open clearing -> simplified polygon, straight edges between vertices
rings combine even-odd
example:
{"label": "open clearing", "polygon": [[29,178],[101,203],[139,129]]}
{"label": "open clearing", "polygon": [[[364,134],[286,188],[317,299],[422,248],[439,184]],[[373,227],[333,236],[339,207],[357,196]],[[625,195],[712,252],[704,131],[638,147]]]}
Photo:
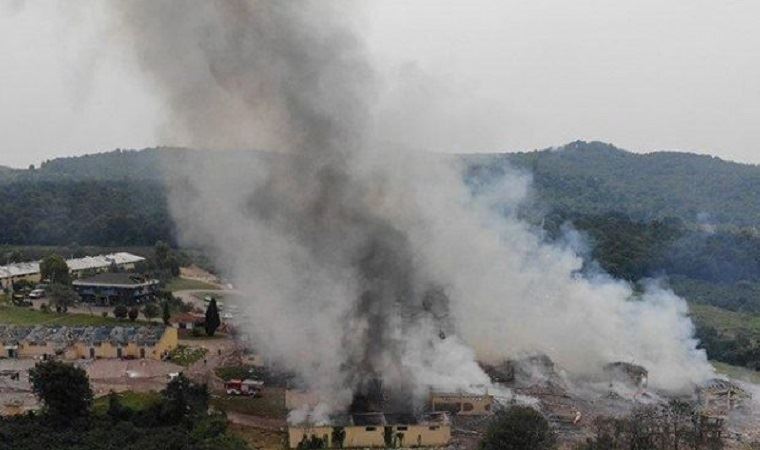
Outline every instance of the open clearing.
{"label": "open clearing", "polygon": [[252,449],[271,450],[278,450],[287,449],[287,433],[257,428],[233,423],[229,423],[229,431],[247,442]]}
{"label": "open clearing", "polygon": [[[158,403],[160,400],[160,394],[154,391],[144,392],[136,392],[128,391],[126,392],[118,393],[117,395],[122,406],[126,407],[135,411],[139,411],[145,409],[154,404]],[[93,403],[93,408],[96,414],[105,414],[108,409],[109,400],[108,395],[104,395],[95,399]]]}
{"label": "open clearing", "polygon": [[178,277],[173,279],[166,285],[166,289],[172,292],[183,290],[215,290],[219,289],[218,286],[200,280],[183,278]]}
{"label": "open clearing", "polygon": [[253,416],[264,417],[273,419],[284,420],[287,415],[287,411],[285,404],[284,389],[271,387],[264,387],[261,392],[261,396],[253,397],[241,397],[224,395],[212,397],[210,402],[215,408],[229,412],[234,412],[246,415]]}

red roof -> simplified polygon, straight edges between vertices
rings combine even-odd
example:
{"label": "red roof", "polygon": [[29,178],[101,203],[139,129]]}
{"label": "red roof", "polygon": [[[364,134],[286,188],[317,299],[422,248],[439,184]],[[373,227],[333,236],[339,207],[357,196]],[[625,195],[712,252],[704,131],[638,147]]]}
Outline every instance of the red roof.
{"label": "red roof", "polygon": [[188,313],[179,313],[172,316],[170,320],[177,323],[192,323],[201,322],[205,320],[204,316],[195,315]]}

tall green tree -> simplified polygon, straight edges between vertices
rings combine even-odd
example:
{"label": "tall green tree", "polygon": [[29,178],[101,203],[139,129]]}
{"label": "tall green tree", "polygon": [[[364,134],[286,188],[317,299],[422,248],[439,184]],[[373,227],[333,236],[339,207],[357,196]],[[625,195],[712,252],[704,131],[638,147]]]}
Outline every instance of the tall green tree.
{"label": "tall green tree", "polygon": [[168,383],[166,387],[161,393],[164,400],[164,416],[172,420],[178,420],[187,417],[193,417],[205,415],[207,411],[209,398],[207,386],[193,383],[182,373]]}
{"label": "tall green tree", "polygon": [[38,363],[28,372],[33,391],[44,404],[46,413],[58,420],[66,422],[89,414],[93,395],[86,372],[82,369],[66,363],[52,360]]}
{"label": "tall green tree", "polygon": [[155,245],[154,251],[156,266],[160,271],[175,277],[180,275],[180,271],[179,263],[175,254],[169,245],[162,241],[158,241]]}
{"label": "tall green tree", "polygon": [[40,272],[42,280],[47,280],[51,283],[63,284],[66,285],[70,283],[70,275],[69,268],[64,258],[56,254],[50,254],[40,262]]}
{"label": "tall green tree", "polygon": [[80,298],[76,291],[69,286],[57,283],[50,285],[48,291],[48,295],[50,298],[51,305],[55,307],[58,312],[67,312],[68,307],[72,306],[80,300]]}
{"label": "tall green tree", "polygon": [[167,327],[170,323],[171,314],[168,300],[163,302],[162,311],[162,319],[164,323]]}
{"label": "tall green tree", "polygon": [[139,309],[135,306],[134,306],[130,308],[128,312],[128,316],[129,320],[134,322],[138,317],[139,315]]}
{"label": "tall green tree", "polygon": [[114,307],[113,313],[116,318],[122,319],[126,318],[129,312],[129,309],[123,304],[119,304]]}
{"label": "tall green tree", "polygon": [[154,303],[147,303],[143,308],[143,314],[146,318],[150,320],[158,316],[160,312],[159,307]]}
{"label": "tall green tree", "polygon": [[480,450],[546,450],[555,448],[556,438],[547,421],[541,414],[532,408],[524,406],[514,406],[496,415],[488,428],[480,446]]}
{"label": "tall green tree", "polygon": [[212,298],[209,304],[205,313],[205,329],[208,336],[213,336],[216,331],[221,324],[219,313],[216,300]]}

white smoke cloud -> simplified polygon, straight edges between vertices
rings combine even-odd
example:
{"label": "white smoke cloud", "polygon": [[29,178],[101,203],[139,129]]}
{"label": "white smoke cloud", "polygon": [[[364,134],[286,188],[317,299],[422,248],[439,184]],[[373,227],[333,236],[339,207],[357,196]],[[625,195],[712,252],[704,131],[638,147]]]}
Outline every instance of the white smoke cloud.
{"label": "white smoke cloud", "polygon": [[[569,247],[546,244],[538,233],[516,218],[515,211],[530,195],[530,178],[509,172],[501,182],[473,197],[454,158],[401,151],[368,143],[372,113],[373,78],[362,56],[361,46],[334,10],[318,2],[233,1],[224,2],[136,1],[119,4],[115,14],[144,67],[164,95],[172,113],[166,129],[195,146],[255,148],[264,146],[281,153],[189,154],[185,165],[172,167],[170,207],[186,241],[207,248],[226,275],[245,293],[249,332],[267,357],[293,371],[322,401],[314,418],[345,410],[373,379],[381,378],[398,408],[419,408],[429,389],[461,390],[489,384],[475,357],[490,360],[543,352],[577,377],[594,373],[610,361],[625,360],[649,367],[651,385],[668,390],[685,390],[713,373],[703,352],[697,350],[684,300],[653,285],[637,296],[628,285],[601,275],[591,279],[580,276],[581,260]],[[404,115],[396,130],[414,128],[414,121]]]}
{"label": "white smoke cloud", "polygon": [[583,262],[572,247],[546,244],[540,233],[516,218],[516,208],[530,196],[530,178],[522,173],[510,171],[495,185],[485,188],[481,185],[482,194],[473,197],[456,165],[435,157],[403,164],[406,169],[389,171],[395,178],[387,184],[396,186],[397,198],[389,195],[385,201],[386,214],[394,216],[395,223],[403,224],[423,267],[445,281],[451,298],[451,313],[461,337],[476,350],[481,358],[489,360],[543,353],[576,376],[598,373],[604,364],[614,361],[634,362],[650,369],[650,386],[672,391],[687,391],[714,374],[704,352],[698,349],[686,302],[653,282],[646,285],[643,293],[635,294],[630,285],[602,274],[589,276],[580,274]]}

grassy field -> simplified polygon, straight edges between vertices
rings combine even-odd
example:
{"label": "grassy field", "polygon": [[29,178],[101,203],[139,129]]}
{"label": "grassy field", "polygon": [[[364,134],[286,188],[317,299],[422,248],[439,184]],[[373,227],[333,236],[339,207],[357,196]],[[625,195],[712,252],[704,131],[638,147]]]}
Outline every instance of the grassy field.
{"label": "grassy field", "polygon": [[89,326],[101,326],[106,325],[113,326],[118,325],[122,326],[137,325],[155,325],[155,322],[138,321],[134,322],[124,320],[120,320],[112,317],[103,317],[99,315],[79,314],[60,314],[53,312],[44,312],[30,308],[5,305],[0,305],[0,324],[6,324],[32,326],[37,325]]}
{"label": "grassy field", "polygon": [[244,397],[226,396],[212,397],[210,404],[218,409],[225,411],[230,411],[243,414],[281,419],[287,417],[287,412],[285,405],[284,389],[278,388],[266,387],[261,390],[261,397]]}
{"label": "grassy field", "polygon": [[[228,335],[224,333],[217,332],[212,336],[208,336],[203,330],[201,335],[195,336],[190,332],[186,330],[179,330],[179,339],[182,341],[197,341],[216,340],[220,340],[227,339]],[[202,331],[203,329],[201,326],[200,328]]]}
{"label": "grassy field", "polygon": [[217,286],[201,281],[182,278],[177,277],[173,279],[166,285],[166,289],[172,292],[183,290],[216,290],[219,288]]}
{"label": "grassy field", "polygon": [[285,433],[250,427],[234,424],[229,424],[228,431],[232,434],[244,440],[252,449],[271,450],[283,450],[288,448],[287,441],[287,436]]}
{"label": "grassy field", "polygon": [[734,335],[739,331],[744,331],[754,335],[760,335],[760,315],[734,312],[708,305],[691,303],[690,306],[691,313],[695,320],[699,322],[713,327],[719,331],[730,335]]}
{"label": "grassy field", "polygon": [[[156,392],[151,392],[143,393],[127,391],[118,394],[118,396],[122,405],[136,411],[144,409],[160,401],[160,394]],[[107,394],[94,400],[93,405],[94,412],[98,414],[105,414],[108,408],[109,399]]]}
{"label": "grassy field", "polygon": [[712,364],[720,374],[726,375],[734,379],[756,384],[760,384],[760,372],[755,371],[747,368],[731,365],[715,361],[711,361]]}

